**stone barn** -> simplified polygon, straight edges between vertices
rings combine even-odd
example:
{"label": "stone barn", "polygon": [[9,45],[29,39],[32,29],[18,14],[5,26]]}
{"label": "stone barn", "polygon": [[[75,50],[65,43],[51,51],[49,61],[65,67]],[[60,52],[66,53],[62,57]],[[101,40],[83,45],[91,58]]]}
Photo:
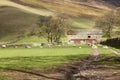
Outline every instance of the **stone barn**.
{"label": "stone barn", "polygon": [[102,34],[102,30],[93,29],[93,30],[79,29],[71,29],[73,30],[69,30],[67,33],[67,43],[70,44],[90,44],[99,43],[101,40]]}

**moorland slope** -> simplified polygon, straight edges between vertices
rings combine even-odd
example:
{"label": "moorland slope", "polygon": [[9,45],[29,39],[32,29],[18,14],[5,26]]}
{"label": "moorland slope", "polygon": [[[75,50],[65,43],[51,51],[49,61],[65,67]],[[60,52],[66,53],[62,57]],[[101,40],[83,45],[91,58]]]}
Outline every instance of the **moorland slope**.
{"label": "moorland slope", "polygon": [[[10,35],[14,36],[18,36],[17,37],[24,33],[25,34],[29,34],[29,32],[34,31],[38,28],[36,23],[37,23],[39,15],[40,16],[54,16],[58,14],[63,14],[69,16],[69,18],[73,21],[73,25],[70,26],[73,28],[85,28],[90,29],[94,27],[95,21],[97,19],[102,16],[106,13],[110,11],[113,8],[117,6],[118,6],[119,2],[119,0],[5,0],[0,0],[0,38],[5,37]],[[118,1],[118,3],[116,2],[117,1]]]}

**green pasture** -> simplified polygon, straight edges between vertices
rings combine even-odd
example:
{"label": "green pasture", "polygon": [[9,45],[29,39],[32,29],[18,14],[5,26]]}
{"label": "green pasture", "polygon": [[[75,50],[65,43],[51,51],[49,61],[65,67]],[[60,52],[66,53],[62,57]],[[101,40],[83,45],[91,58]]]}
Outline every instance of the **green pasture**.
{"label": "green pasture", "polygon": [[26,43],[24,44],[28,43],[26,44],[35,43],[42,43],[47,42],[47,38],[36,36],[27,36],[17,42],[15,43],[23,43],[21,44]]}
{"label": "green pasture", "polygon": [[12,80],[4,76],[0,75],[0,80]]}
{"label": "green pasture", "polygon": [[100,56],[99,60],[99,64],[104,65],[104,67],[108,67],[117,68],[119,68],[115,65],[119,63],[119,59],[118,56],[117,58],[115,54],[108,49],[104,48],[101,46],[99,48]]}
{"label": "green pasture", "polygon": [[0,49],[0,68],[4,69],[8,68],[9,69],[15,69],[30,70],[34,70],[41,71],[45,70],[49,68],[54,68],[62,64],[63,64],[71,62],[77,61],[88,56],[91,50],[92,49],[88,46],[82,46],[81,50],[79,47],[80,46],[74,47],[75,46],[71,46],[69,47],[59,47],[47,48],[49,47],[43,48],[33,48],[29,49],[21,48],[16,48],[18,49],[12,48]]}
{"label": "green pasture", "polygon": [[5,77],[2,73],[2,70],[0,70],[0,80],[14,80],[10,78],[6,76]]}
{"label": "green pasture", "polygon": [[[36,71],[45,72],[49,69],[52,69],[64,64],[73,62],[78,61],[88,56],[92,49],[90,49],[92,48],[86,45],[82,45],[81,47],[83,48],[78,48],[81,46],[65,46],[55,47],[49,48],[51,47],[45,47],[41,48],[39,47],[27,49],[23,48],[3,48],[5,49],[1,48],[0,51],[0,70],[13,69],[23,70],[28,71]],[[98,59],[100,59],[99,63],[105,65],[105,66],[109,66],[113,65],[114,67],[114,65],[117,61],[117,59],[115,55],[109,50],[108,49],[104,49],[102,45],[98,45],[100,54],[100,58]],[[0,80],[10,80],[4,76],[0,75]],[[102,60],[106,57],[111,57],[110,60],[106,61]]]}
{"label": "green pasture", "polygon": [[[36,44],[45,43],[47,42],[47,39],[43,37],[35,36],[27,36],[22,39],[16,42],[18,44],[31,44],[29,43],[34,44],[38,43]],[[60,41],[64,42],[68,40],[67,39],[66,37],[62,37]]]}
{"label": "green pasture", "polygon": [[120,48],[114,48],[116,51],[120,53]]}
{"label": "green pasture", "polygon": [[101,46],[100,48],[99,46],[99,51],[100,55],[106,57],[107,56],[108,57],[112,57],[116,55],[113,53],[108,49],[104,48]]}
{"label": "green pasture", "polygon": [[[29,70],[42,71],[46,71],[48,69],[55,68],[63,64],[69,63],[72,62],[77,61],[84,58],[88,56],[91,51],[91,47],[87,46],[88,45],[85,45],[81,46],[83,48],[79,48],[80,46],[67,46],[53,47],[49,48],[51,47],[42,47],[44,48],[39,47],[27,49],[23,48],[3,48],[5,49],[1,48],[0,51],[0,68],[3,69],[12,69]],[[100,45],[101,46],[97,45],[99,46],[100,58],[101,59],[103,59],[105,57],[111,57],[115,58],[115,56],[110,50],[106,49],[105,49]]]}

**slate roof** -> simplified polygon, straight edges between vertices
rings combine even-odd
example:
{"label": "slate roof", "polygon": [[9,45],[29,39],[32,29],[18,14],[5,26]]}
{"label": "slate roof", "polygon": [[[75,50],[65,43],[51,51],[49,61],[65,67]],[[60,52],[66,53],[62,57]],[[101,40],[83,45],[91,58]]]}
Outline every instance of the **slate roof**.
{"label": "slate roof", "polygon": [[102,35],[102,30],[94,29],[91,30],[87,29],[72,29],[68,31],[67,34],[68,35]]}

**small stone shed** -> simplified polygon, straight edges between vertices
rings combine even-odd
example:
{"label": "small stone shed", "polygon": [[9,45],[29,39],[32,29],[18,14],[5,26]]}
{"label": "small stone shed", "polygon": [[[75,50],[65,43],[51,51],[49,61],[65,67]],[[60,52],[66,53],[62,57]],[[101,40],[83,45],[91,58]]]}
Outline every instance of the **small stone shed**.
{"label": "small stone shed", "polygon": [[91,30],[87,29],[71,29],[73,30],[69,30],[67,33],[67,43],[70,44],[90,44],[99,43],[101,40],[102,34],[102,30],[94,29]]}

